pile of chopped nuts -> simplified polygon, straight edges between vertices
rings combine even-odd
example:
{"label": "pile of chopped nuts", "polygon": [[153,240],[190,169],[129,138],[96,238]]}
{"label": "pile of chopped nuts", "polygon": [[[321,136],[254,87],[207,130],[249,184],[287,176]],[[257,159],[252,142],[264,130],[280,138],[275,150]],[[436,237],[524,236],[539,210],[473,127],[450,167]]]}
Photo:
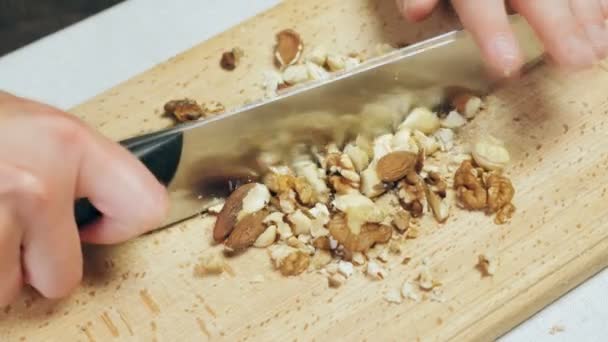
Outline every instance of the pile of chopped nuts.
{"label": "pile of chopped nuts", "polygon": [[[229,253],[241,252],[251,247],[266,248],[275,268],[284,276],[298,275],[306,271],[320,272],[327,276],[328,286],[334,288],[343,286],[358,268],[369,280],[384,280],[388,274],[386,265],[390,255],[400,256],[404,242],[419,236],[422,216],[431,215],[440,225],[448,222],[451,212],[459,208],[494,215],[497,225],[507,222],[516,209],[511,202],[515,192],[510,181],[502,171],[510,159],[504,143],[491,136],[482,137],[468,149],[457,146],[456,135],[461,127],[474,118],[484,105],[480,97],[460,95],[454,98],[446,115],[440,115],[425,107],[412,108],[393,132],[370,138],[362,136],[340,145],[333,143],[319,149],[298,146],[291,160],[270,159],[273,163],[264,167],[268,171],[261,182],[242,185],[231,194],[221,209],[214,208],[217,218],[213,234],[215,242],[223,244]],[[420,291],[429,293],[430,298],[440,299],[440,283],[432,277],[426,265],[415,280],[406,281],[400,291],[393,291],[385,295],[388,302],[399,302],[403,299],[420,300]],[[300,65],[295,63],[301,50],[298,46],[296,53],[277,48],[277,60],[287,69]],[[336,61],[321,53],[314,53],[314,65],[335,65]],[[295,50],[297,35],[290,34],[278,40]],[[480,262],[488,274],[494,273],[489,261],[485,256]],[[408,263],[412,258],[406,257],[402,263]]]}
{"label": "pile of chopped nuts", "polygon": [[[358,53],[352,53],[345,55],[328,52],[323,46],[317,46],[313,48],[306,54],[304,54],[304,45],[303,41],[298,33],[291,29],[287,29],[277,33],[276,37],[275,54],[275,63],[279,71],[273,70],[268,71],[263,74],[264,81],[263,86],[266,91],[266,96],[271,97],[275,95],[277,90],[281,90],[295,85],[315,80],[324,80],[329,78],[331,73],[351,70],[359,65],[368,58],[364,54]],[[382,44],[377,47],[375,54],[370,56],[382,55],[395,49],[387,44]]]}

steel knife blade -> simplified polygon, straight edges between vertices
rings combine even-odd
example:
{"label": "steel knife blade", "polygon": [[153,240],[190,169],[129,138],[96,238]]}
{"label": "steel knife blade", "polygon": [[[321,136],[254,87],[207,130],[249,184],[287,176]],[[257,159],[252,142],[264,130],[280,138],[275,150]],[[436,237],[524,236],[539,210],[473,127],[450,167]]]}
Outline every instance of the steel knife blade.
{"label": "steel knife blade", "polygon": [[[396,120],[401,120],[412,105],[436,105],[436,98],[456,89],[465,88],[473,92],[484,94],[490,91],[494,84],[487,74],[479,51],[468,31],[458,30],[400,49],[382,57],[370,60],[351,70],[333,75],[330,79],[306,83],[274,98],[262,100],[204,121],[184,124],[162,131],[126,140],[121,143],[139,157],[168,189],[171,204],[170,215],[161,228],[194,216],[215,204],[240,183],[254,180],[260,176],[260,157],[272,155],[283,156],[297,146],[314,146],[363,134],[377,134],[390,131]],[[522,47],[527,65],[542,59],[543,49],[525,20],[519,16],[512,16],[511,24]],[[80,227],[101,214],[85,199],[81,199],[76,205],[76,216]]]}

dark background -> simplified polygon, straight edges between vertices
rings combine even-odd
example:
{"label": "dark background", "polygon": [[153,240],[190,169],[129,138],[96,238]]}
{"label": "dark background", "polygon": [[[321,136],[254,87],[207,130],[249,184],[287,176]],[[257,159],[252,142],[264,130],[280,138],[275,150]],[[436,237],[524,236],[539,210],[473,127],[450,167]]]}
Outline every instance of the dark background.
{"label": "dark background", "polygon": [[5,54],[76,22],[124,0],[0,0],[0,56]]}

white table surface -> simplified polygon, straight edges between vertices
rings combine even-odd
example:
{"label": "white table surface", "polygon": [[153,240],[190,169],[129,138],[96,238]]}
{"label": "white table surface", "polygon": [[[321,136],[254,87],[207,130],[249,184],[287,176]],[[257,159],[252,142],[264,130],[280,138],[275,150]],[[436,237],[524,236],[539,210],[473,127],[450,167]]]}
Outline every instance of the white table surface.
{"label": "white table surface", "polygon": [[[130,0],[106,11],[0,58],[0,89],[48,103],[63,109],[67,109],[181,52],[278,3],[280,0],[231,1],[221,0]],[[504,342],[521,341],[608,341],[608,270],[605,270],[542,311],[500,339]]]}

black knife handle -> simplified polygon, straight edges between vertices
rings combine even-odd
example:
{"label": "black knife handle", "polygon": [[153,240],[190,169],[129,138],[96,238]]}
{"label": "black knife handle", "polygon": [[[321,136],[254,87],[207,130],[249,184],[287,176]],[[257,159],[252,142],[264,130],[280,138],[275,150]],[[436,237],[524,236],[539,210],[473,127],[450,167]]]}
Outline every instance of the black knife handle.
{"label": "black knife handle", "polygon": [[[183,143],[183,134],[180,132],[169,133],[164,132],[160,133],[154,133],[121,141],[120,144],[127,149],[143,163],[154,175],[159,181],[166,186],[170,183],[175,174],[181,158]],[[90,202],[87,198],[77,199],[75,206],[75,217],[78,228],[81,229],[101,217],[102,215]]]}

